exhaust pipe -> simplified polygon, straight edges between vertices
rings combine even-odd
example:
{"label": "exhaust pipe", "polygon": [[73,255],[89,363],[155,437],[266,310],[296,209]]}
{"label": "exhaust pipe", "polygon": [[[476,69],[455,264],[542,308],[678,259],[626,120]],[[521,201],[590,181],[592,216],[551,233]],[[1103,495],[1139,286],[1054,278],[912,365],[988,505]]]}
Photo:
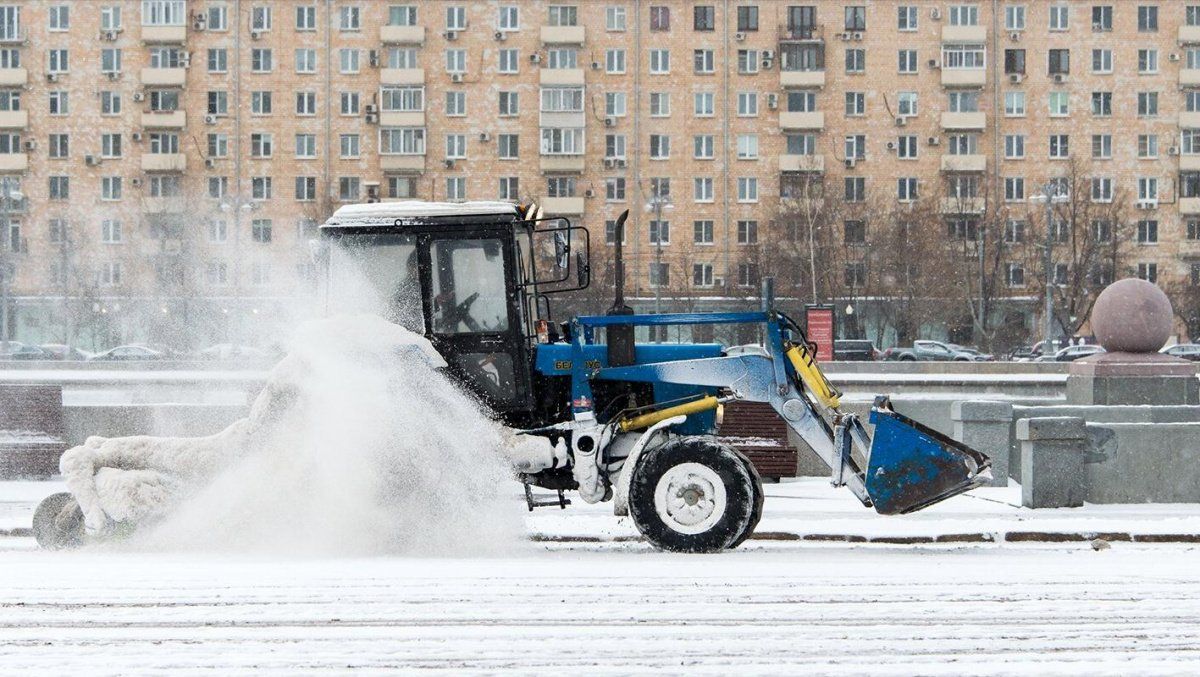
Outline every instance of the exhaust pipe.
{"label": "exhaust pipe", "polygon": [[[624,227],[629,215],[629,210],[625,209],[619,216],[615,225],[614,269],[615,273],[615,302],[605,315],[611,316],[634,315],[634,310],[625,303],[624,289],[625,275],[623,256]],[[634,326],[629,324],[611,326],[606,329],[608,366],[612,367],[632,365],[636,363],[634,333]]]}

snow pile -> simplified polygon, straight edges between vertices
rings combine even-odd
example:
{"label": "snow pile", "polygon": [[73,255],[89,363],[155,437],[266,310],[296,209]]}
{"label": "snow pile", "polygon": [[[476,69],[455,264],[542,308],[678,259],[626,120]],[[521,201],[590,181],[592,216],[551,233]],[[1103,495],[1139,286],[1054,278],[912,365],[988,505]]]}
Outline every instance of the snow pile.
{"label": "snow pile", "polygon": [[63,471],[92,528],[112,528],[112,522],[159,520],[130,541],[138,547],[350,555],[380,553],[441,554],[489,552],[514,544],[523,530],[519,504],[513,500],[511,473],[499,452],[504,445],[504,430],[482,413],[476,402],[435,369],[445,364],[425,339],[375,316],[343,316],[303,324],[292,339],[288,356],[273,370],[250,415],[214,437],[184,440],[165,438],[94,439],[63,456]]}

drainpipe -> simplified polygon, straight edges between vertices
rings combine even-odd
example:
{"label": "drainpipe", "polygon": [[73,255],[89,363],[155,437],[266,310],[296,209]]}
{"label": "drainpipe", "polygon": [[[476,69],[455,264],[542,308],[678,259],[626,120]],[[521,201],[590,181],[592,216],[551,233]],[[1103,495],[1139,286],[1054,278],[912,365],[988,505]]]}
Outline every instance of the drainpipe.
{"label": "drainpipe", "polygon": [[[635,51],[634,62],[633,130],[632,139],[627,139],[627,144],[632,141],[632,150],[628,148],[630,172],[640,195],[642,193],[642,178],[640,170],[640,134],[642,110],[642,30],[641,0],[635,0],[633,26]],[[639,270],[640,228],[641,209],[635,209],[631,215],[634,220],[632,251],[632,257],[635,278],[639,281],[634,288],[641,289],[641,276],[645,271]],[[624,232],[630,232],[629,228]]]}
{"label": "drainpipe", "polygon": [[730,127],[729,111],[730,107],[730,79],[729,70],[731,62],[730,58],[729,33],[729,0],[724,0],[723,6],[724,32],[723,38],[724,60],[725,66],[722,71],[722,84],[724,105],[722,111],[723,143],[722,192],[723,196],[722,205],[724,226],[724,241],[723,252],[726,286],[732,278],[730,267],[731,263],[730,220],[730,188],[729,165]]}
{"label": "drainpipe", "polygon": [[332,48],[331,44],[332,22],[332,0],[326,0],[325,4],[326,14],[323,28],[324,36],[324,46],[326,66],[324,75],[325,85],[325,100],[326,100],[324,125],[325,139],[323,158],[323,194],[326,200],[325,205],[332,203],[331,184],[332,126]]}
{"label": "drainpipe", "polygon": [[[233,287],[235,300],[241,301],[241,289],[240,266],[242,255],[242,221],[241,216],[244,192],[243,183],[242,128],[242,102],[241,75],[243,59],[242,46],[243,20],[250,20],[242,14],[242,0],[236,0],[235,11],[236,22],[234,29],[234,96],[236,109],[234,115],[234,196],[237,202],[231,203],[234,223],[233,272]],[[226,319],[226,334],[228,334],[228,319]]]}

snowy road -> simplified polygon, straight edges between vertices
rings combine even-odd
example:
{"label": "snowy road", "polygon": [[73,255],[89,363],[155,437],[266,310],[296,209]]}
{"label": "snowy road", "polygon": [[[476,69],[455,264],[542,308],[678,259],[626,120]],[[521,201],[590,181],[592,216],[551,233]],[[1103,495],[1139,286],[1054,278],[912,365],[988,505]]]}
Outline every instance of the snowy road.
{"label": "snowy road", "polygon": [[812,674],[816,673],[925,674],[1197,674],[1200,670],[1200,547],[1118,544],[1096,553],[1087,546],[858,547],[757,543],[721,556],[670,556],[634,544],[577,546],[527,545],[504,559],[428,559],[282,560],[186,555],[36,552],[28,539],[2,539],[0,548],[0,674],[116,674],[213,670],[221,673],[367,670],[405,672],[556,674],[584,668],[587,674]]}

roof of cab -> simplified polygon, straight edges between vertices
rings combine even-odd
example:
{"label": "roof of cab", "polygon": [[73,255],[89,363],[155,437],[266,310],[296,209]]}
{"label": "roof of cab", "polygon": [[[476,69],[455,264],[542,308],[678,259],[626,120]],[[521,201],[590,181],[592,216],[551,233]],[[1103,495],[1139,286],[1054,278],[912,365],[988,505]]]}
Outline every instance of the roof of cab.
{"label": "roof of cab", "polygon": [[448,202],[398,201],[347,205],[339,208],[323,226],[338,227],[352,227],[358,225],[378,225],[382,223],[401,225],[405,222],[422,223],[431,219],[469,216],[473,217],[486,216],[495,216],[508,219],[521,216],[517,205],[508,202],[492,201]]}

